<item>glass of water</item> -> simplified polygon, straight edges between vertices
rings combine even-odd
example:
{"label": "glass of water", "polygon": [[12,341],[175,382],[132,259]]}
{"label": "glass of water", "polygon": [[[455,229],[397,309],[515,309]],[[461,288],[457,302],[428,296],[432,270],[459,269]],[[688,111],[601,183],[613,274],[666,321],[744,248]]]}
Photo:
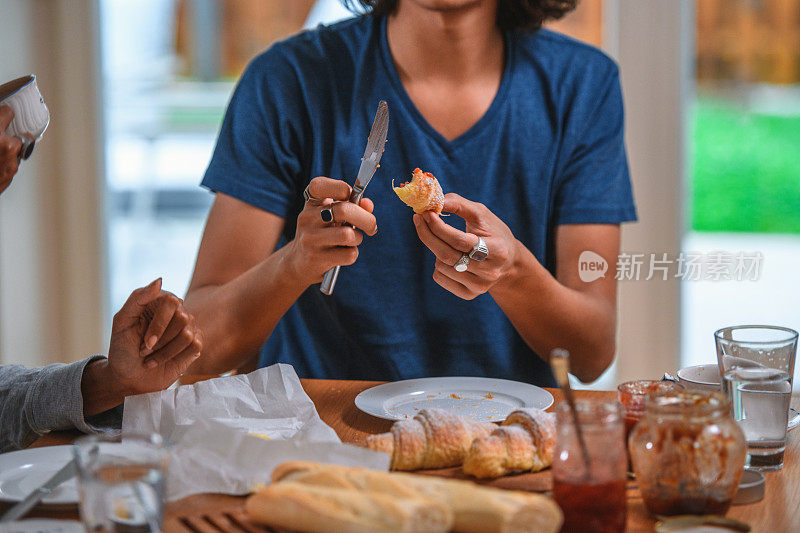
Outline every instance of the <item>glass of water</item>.
{"label": "glass of water", "polygon": [[715,338],[718,362],[722,378],[722,387],[731,402],[732,414],[744,432],[748,447],[747,464],[749,468],[764,471],[778,470],[782,467],[785,447],[798,335],[796,331],[785,327],[750,325],[723,328],[715,332]]}
{"label": "glass of water", "polygon": [[73,447],[78,473],[80,500],[80,515],[88,531],[110,531],[126,533],[160,532],[162,527],[165,496],[165,477],[168,460],[168,453],[159,434],[124,434],[120,436],[96,435],[82,437],[76,440]]}

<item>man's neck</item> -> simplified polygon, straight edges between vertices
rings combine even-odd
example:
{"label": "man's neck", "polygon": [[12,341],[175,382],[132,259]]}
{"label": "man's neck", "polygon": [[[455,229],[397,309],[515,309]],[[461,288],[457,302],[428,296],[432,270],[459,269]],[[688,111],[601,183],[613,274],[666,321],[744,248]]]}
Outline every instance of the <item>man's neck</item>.
{"label": "man's neck", "polygon": [[449,10],[437,10],[427,9],[410,0],[401,0],[396,11],[388,20],[387,35],[392,57],[402,79],[407,80],[429,79],[433,77],[454,82],[467,81],[502,69],[504,49],[502,35],[496,25],[497,2],[488,0],[471,4],[462,8]]}

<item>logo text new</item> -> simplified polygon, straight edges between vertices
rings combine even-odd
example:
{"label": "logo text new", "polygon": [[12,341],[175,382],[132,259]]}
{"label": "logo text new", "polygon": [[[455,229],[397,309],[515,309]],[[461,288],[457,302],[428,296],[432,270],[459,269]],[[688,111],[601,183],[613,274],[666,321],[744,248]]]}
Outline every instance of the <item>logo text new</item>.
{"label": "logo text new", "polygon": [[578,270],[579,278],[584,282],[591,282],[604,277],[608,269],[608,263],[602,256],[592,251],[587,250],[580,253],[578,264]]}

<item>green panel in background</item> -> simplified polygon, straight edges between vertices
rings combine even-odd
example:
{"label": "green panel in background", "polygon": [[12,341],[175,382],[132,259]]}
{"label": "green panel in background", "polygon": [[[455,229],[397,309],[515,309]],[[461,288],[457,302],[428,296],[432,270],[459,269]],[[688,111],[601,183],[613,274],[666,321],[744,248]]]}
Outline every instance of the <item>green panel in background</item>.
{"label": "green panel in background", "polygon": [[703,98],[696,103],[693,116],[692,179],[692,229],[696,231],[733,232],[789,233],[800,234],[800,116],[778,116],[757,114],[721,101]]}

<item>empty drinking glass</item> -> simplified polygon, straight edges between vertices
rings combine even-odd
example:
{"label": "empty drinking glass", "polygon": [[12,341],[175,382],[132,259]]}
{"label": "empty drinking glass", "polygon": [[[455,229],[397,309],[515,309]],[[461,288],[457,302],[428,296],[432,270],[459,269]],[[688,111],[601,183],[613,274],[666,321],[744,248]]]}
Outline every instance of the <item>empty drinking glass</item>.
{"label": "empty drinking glass", "polygon": [[723,328],[715,332],[715,338],[718,362],[722,378],[722,387],[731,402],[733,416],[743,430],[747,444],[747,464],[749,468],[763,471],[776,470],[782,468],[785,447],[798,335],[796,331],[785,327],[749,325]]}
{"label": "empty drinking glass", "polygon": [[81,517],[88,531],[114,531],[128,533],[150,532],[154,533],[161,530],[163,518],[165,490],[164,481],[168,459],[168,454],[159,435],[152,434],[137,435],[125,434],[121,436],[93,435],[77,439],[73,446],[78,472]]}

